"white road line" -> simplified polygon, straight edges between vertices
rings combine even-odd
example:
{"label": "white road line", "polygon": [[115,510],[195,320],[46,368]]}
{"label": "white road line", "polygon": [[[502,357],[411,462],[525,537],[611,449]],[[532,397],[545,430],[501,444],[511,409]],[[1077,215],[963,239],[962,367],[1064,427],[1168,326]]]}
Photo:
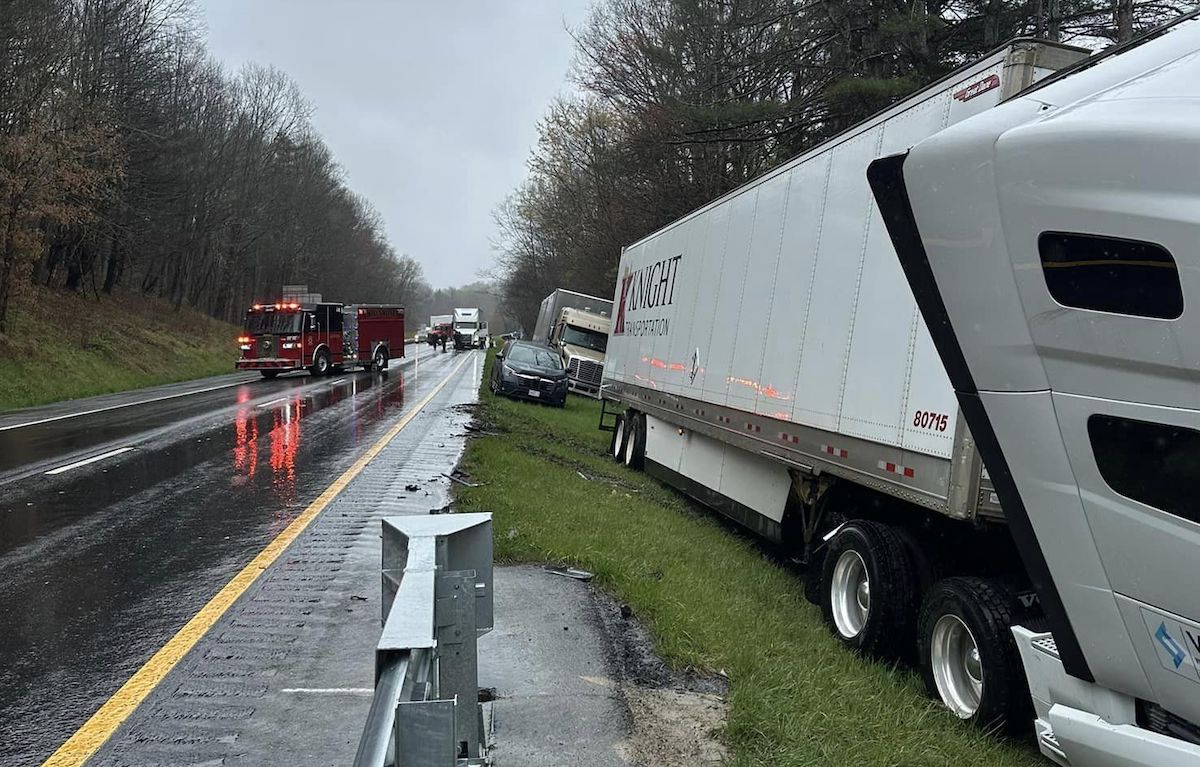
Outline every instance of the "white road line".
{"label": "white road line", "polygon": [[80,412],[60,415],[23,423],[5,426],[0,426],[0,431],[4,431],[26,427],[114,410],[140,405],[148,404],[181,397],[204,393],[246,384],[251,382],[255,379],[246,379],[241,381],[195,390],[188,391],[149,399],[103,407]]}
{"label": "white road line", "polygon": [[267,408],[275,404],[287,401],[290,398],[286,397],[282,397],[280,398],[274,399],[256,406],[258,409],[262,409]]}
{"label": "white road line", "polygon": [[46,475],[55,475],[99,461],[133,450],[133,447],[124,447],[70,464],[53,469],[45,472]]}
{"label": "white road line", "polygon": [[282,693],[329,694],[373,695],[375,691],[371,688],[283,688]]}
{"label": "white road line", "polygon": [[330,382],[330,386],[336,385],[339,384],[346,382],[347,378],[341,378],[334,381]]}

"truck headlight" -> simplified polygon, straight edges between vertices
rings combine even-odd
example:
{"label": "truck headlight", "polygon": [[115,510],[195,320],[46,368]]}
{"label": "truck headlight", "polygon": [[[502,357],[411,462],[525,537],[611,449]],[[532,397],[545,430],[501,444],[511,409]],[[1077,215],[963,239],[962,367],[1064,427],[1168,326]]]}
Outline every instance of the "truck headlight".
{"label": "truck headlight", "polygon": [[242,344],[238,347],[243,351],[248,351],[252,348],[250,344]]}
{"label": "truck headlight", "polygon": [[517,371],[506,363],[503,363],[502,367],[505,374],[515,375]]}
{"label": "truck headlight", "polygon": [[294,349],[298,347],[298,343],[282,343],[281,346],[282,349]]}

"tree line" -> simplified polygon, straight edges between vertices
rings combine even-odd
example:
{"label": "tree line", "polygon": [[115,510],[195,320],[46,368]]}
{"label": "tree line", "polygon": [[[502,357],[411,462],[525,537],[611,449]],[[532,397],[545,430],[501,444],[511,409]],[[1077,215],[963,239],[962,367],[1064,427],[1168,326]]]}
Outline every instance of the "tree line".
{"label": "tree line", "polygon": [[1094,48],[1125,40],[1186,10],[1178,0],[699,0],[598,0],[585,24],[573,31],[577,53],[571,77],[580,94],[554,102],[542,121],[526,179],[497,210],[496,271],[506,311],[531,328],[541,299],[558,286],[607,297],[612,295],[621,248],[826,139],[1016,36],[1034,37]]}
{"label": "tree line", "polygon": [[206,53],[192,0],[5,0],[0,9],[0,332],[5,332],[13,300],[34,284],[97,294],[111,293],[118,287],[168,299],[175,307],[190,306],[226,320],[237,320],[255,298],[277,296],[283,283],[307,283],[330,297],[367,301],[395,301],[424,288],[420,266],[388,245],[378,212],[348,188],[337,163],[309,120],[310,108],[294,83],[276,68],[252,66],[230,75]]}

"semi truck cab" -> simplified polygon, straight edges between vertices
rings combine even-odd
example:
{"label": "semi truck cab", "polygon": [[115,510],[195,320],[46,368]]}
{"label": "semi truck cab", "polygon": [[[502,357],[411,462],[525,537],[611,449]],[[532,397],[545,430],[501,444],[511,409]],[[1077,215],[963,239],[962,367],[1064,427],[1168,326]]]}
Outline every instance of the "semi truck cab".
{"label": "semi truck cab", "polygon": [[551,332],[549,344],[558,350],[564,366],[567,370],[570,390],[598,398],[603,375],[605,355],[611,326],[611,318],[585,310],[567,307],[563,309]]}
{"label": "semi truck cab", "polygon": [[1062,765],[1200,765],[1200,599],[1195,588],[1200,568],[1200,410],[1196,372],[1200,365],[1200,315],[1186,308],[1199,299],[1200,177],[1200,101],[1200,24],[1193,16],[1030,90],[1021,96],[916,144],[909,152],[874,161],[868,174],[886,226],[1006,513],[1015,542],[1041,602],[1049,627],[1013,627],[1036,713],[1041,752]]}

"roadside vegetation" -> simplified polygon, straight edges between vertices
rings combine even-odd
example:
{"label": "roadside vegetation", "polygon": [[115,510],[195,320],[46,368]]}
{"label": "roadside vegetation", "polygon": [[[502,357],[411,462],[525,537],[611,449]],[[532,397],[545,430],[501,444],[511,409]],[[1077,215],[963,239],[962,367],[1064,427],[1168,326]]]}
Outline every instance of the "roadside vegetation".
{"label": "roadside vegetation", "polygon": [[674,667],[728,675],[730,717],[722,738],[732,749],[734,765],[937,765],[1005,767],[1043,764],[1031,743],[995,740],[965,725],[924,696],[916,673],[869,662],[847,652],[828,634],[817,609],[804,600],[802,577],[776,561],[766,546],[641,473],[630,471],[607,458],[608,434],[597,431],[600,404],[572,395],[563,410],[495,397],[486,390],[487,370],[479,409],[480,433],[469,445],[462,466],[480,486],[459,488],[458,510],[494,512],[497,562],[554,562],[595,572],[595,583],[627,604],[650,631],[659,654]]}
{"label": "roadside vegetation", "polygon": [[0,334],[0,411],[9,409],[233,372],[237,328],[190,310],[174,311],[168,301],[134,295],[91,297],[38,288],[24,297],[18,311],[11,315],[9,332]]}

